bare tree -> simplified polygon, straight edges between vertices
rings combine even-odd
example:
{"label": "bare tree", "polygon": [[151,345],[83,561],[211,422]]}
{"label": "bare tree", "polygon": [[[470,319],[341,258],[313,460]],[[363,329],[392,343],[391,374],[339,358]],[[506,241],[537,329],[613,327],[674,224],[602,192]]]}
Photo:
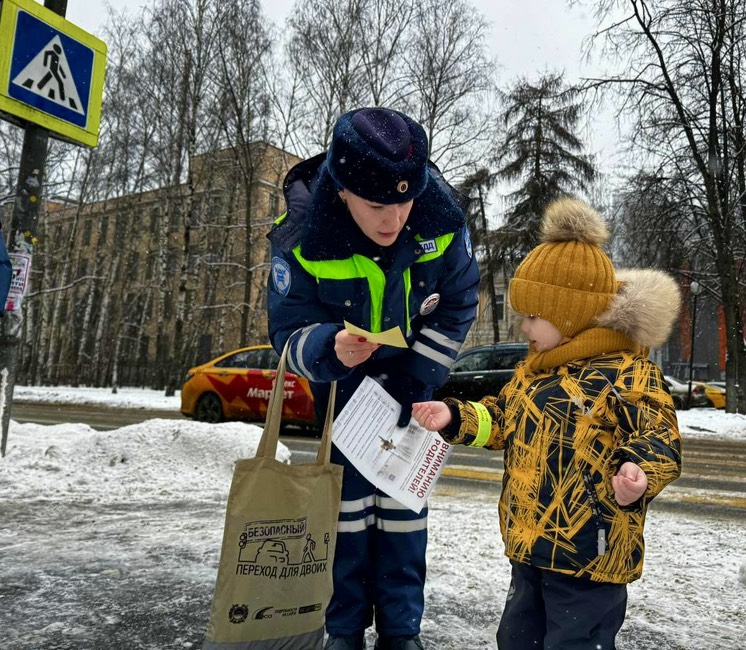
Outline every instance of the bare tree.
{"label": "bare tree", "polygon": [[[218,128],[215,118],[208,109],[217,47],[218,16],[216,0],[163,0],[143,15],[142,25],[146,38],[146,51],[149,55],[147,85],[143,90],[151,99],[148,115],[156,126],[154,146],[152,150],[154,167],[160,178],[160,185],[173,188],[167,198],[163,218],[170,226],[159,229],[160,237],[158,243],[163,261],[172,257],[174,248],[169,235],[174,226],[180,233],[180,260],[176,295],[169,295],[165,276],[158,305],[163,312],[167,303],[175,304],[172,318],[161,318],[162,329],[159,333],[162,356],[160,360],[167,394],[173,394],[181,377],[182,360],[193,342],[188,334],[192,334],[189,325],[193,313],[191,303],[195,276],[190,266],[193,248],[193,219],[197,187],[205,179],[197,179],[191,164],[199,147],[213,149],[218,141]],[[160,270],[168,274],[173,272],[167,264],[161,263]],[[201,167],[201,172],[211,174],[209,167]]]}
{"label": "bare tree", "polygon": [[364,103],[367,99],[362,58],[362,42],[359,37],[364,0],[299,0],[287,24],[292,32],[287,51],[290,62],[299,72],[303,91],[302,116],[299,121],[305,140],[305,150],[299,152],[302,156],[325,149],[329,142],[334,123],[339,115]]}
{"label": "bare tree", "polygon": [[[19,128],[4,121],[0,120],[0,208],[14,197],[15,191],[14,181],[17,177],[20,163],[23,132]],[[1,211],[0,216],[4,215]]]}
{"label": "bare tree", "polygon": [[[254,269],[256,257],[263,247],[258,247],[270,225],[267,214],[256,215],[257,203],[255,196],[258,191],[258,171],[266,161],[265,153],[270,127],[271,104],[269,89],[266,83],[266,67],[271,60],[272,42],[258,0],[239,0],[221,4],[219,37],[222,44],[218,56],[218,91],[216,98],[220,124],[225,140],[231,148],[236,169],[236,181],[241,184],[243,218],[241,259],[243,288],[241,306],[240,340],[245,346],[251,342],[257,327],[258,299]],[[274,179],[278,192],[281,185],[279,170]]]}
{"label": "bare tree", "polygon": [[605,0],[597,4],[602,23],[622,8],[627,15],[598,30],[598,38],[604,37],[605,56],[616,54],[626,62],[624,71],[586,80],[588,89],[613,88],[622,94],[626,111],[634,119],[634,143],[655,155],[653,174],[664,177],[677,177],[686,187],[687,207],[691,214],[702,214],[703,241],[714,254],[714,269],[700,268],[702,256],[689,259],[691,277],[707,282],[710,270],[714,270],[725,317],[727,344],[726,380],[728,389],[728,410],[746,411],[746,349],[743,336],[743,278],[745,197],[744,172],[746,153],[743,134],[745,97],[743,84],[746,7],[741,0],[664,0],[654,3],[647,0]]}
{"label": "bare tree", "polygon": [[488,59],[485,40],[488,23],[467,0],[425,0],[421,2],[390,0],[301,0],[289,22],[292,35],[289,45],[289,59],[301,82],[299,110],[307,145],[297,153],[304,155],[326,149],[334,123],[341,113],[365,105],[385,105],[406,111],[423,124],[430,140],[431,156],[447,173],[464,174],[481,154],[486,154],[494,120],[490,95],[494,91],[493,63]]}
{"label": "bare tree", "polygon": [[485,160],[493,143],[492,136],[495,116],[492,112],[495,88],[493,76],[494,64],[487,56],[485,38],[487,31],[487,20],[465,0],[424,0],[415,4],[415,13],[408,35],[406,53],[407,80],[413,89],[405,104],[411,112],[423,125],[429,137],[432,158],[444,172],[458,176],[473,168],[476,160]]}
{"label": "bare tree", "polygon": [[375,106],[395,106],[405,104],[407,98],[411,93],[411,85],[407,74],[406,57],[407,35],[414,16],[414,3],[397,0],[368,0],[362,4],[361,25],[358,31],[363,79],[371,104]]}
{"label": "bare tree", "polygon": [[494,249],[495,244],[494,237],[490,236],[491,230],[487,216],[486,204],[489,193],[494,189],[497,177],[486,168],[480,168],[465,179],[458,188],[469,200],[469,206],[467,210],[467,221],[472,238],[474,248],[480,268],[480,282],[481,288],[480,295],[486,295],[490,309],[494,343],[500,341],[500,315],[498,310],[496,278],[501,271],[497,255]]}

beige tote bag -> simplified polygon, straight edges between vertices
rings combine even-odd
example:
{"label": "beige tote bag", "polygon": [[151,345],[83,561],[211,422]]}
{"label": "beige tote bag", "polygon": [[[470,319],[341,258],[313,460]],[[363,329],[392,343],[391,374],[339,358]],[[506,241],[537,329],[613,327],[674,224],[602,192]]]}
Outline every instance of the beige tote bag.
{"label": "beige tote bag", "polygon": [[332,569],[341,496],[342,466],[330,464],[330,448],[336,384],[333,384],[316,463],[289,465],[275,460],[280,426],[287,351],[287,347],[281,357],[269,403],[265,427],[255,458],[240,460],[236,463],[228,500],[222,548],[210,619],[203,650],[314,650],[322,647],[326,609],[332,594]]}

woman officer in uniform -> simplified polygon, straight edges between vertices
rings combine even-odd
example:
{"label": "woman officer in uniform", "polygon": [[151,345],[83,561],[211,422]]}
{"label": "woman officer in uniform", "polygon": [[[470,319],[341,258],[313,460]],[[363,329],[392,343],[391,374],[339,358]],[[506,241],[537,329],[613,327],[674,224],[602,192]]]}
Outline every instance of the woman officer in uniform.
{"label": "woman officer in uniform", "polygon": [[[423,127],[403,113],[388,108],[362,108],[343,114],[336,123],[329,151],[299,163],[287,175],[284,186],[288,210],[271,229],[272,269],[268,289],[269,331],[273,347],[280,352],[289,340],[288,368],[310,380],[320,422],[325,414],[330,382],[337,380],[336,408],[338,413],[366,376],[374,377],[403,406],[399,426],[409,424],[412,403],[429,399],[433,389],[443,383],[476,314],[479,277],[459,197],[428,159],[428,142]],[[427,509],[415,514],[373,486],[333,447],[331,460],[344,466],[343,493],[334,566],[334,593],[326,614],[327,650],[363,650],[365,629],[375,621],[378,650],[422,650],[420,635],[426,569]],[[344,330],[345,320],[369,332],[379,332],[399,326],[407,341],[407,349],[375,344]]]}

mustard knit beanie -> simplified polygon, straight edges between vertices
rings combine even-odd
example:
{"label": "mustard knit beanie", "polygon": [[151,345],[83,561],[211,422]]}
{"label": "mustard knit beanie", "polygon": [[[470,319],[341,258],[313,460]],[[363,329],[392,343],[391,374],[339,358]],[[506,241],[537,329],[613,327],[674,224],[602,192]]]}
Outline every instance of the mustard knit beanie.
{"label": "mustard knit beanie", "polygon": [[510,284],[510,297],[512,308],[521,314],[537,316],[552,323],[563,335],[571,337],[590,326],[596,317],[604,311],[617,290],[617,283],[612,263],[600,246],[608,241],[609,234],[606,226],[596,211],[579,200],[564,198],[552,202],[545,211],[541,227],[541,243],[529,253],[516,270]]}

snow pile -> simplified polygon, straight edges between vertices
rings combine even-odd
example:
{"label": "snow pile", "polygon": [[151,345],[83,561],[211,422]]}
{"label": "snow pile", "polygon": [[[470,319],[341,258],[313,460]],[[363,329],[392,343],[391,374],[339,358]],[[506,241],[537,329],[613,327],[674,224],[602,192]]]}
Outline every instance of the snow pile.
{"label": "snow pile", "polygon": [[[66,499],[71,497],[97,502],[129,501],[155,497],[159,500],[224,498],[237,459],[254,457],[262,432],[258,426],[241,423],[208,424],[177,420],[157,419],[107,432],[98,432],[83,424],[66,424],[46,427],[33,424],[11,423],[6,457],[0,465],[0,486],[4,495],[23,498]],[[289,463],[290,451],[280,442],[276,458]]]}
{"label": "snow pile", "polygon": [[746,416],[742,414],[733,414],[710,408],[696,408],[689,411],[677,411],[681,435],[686,438],[701,438],[714,437],[721,439],[746,441]]}

